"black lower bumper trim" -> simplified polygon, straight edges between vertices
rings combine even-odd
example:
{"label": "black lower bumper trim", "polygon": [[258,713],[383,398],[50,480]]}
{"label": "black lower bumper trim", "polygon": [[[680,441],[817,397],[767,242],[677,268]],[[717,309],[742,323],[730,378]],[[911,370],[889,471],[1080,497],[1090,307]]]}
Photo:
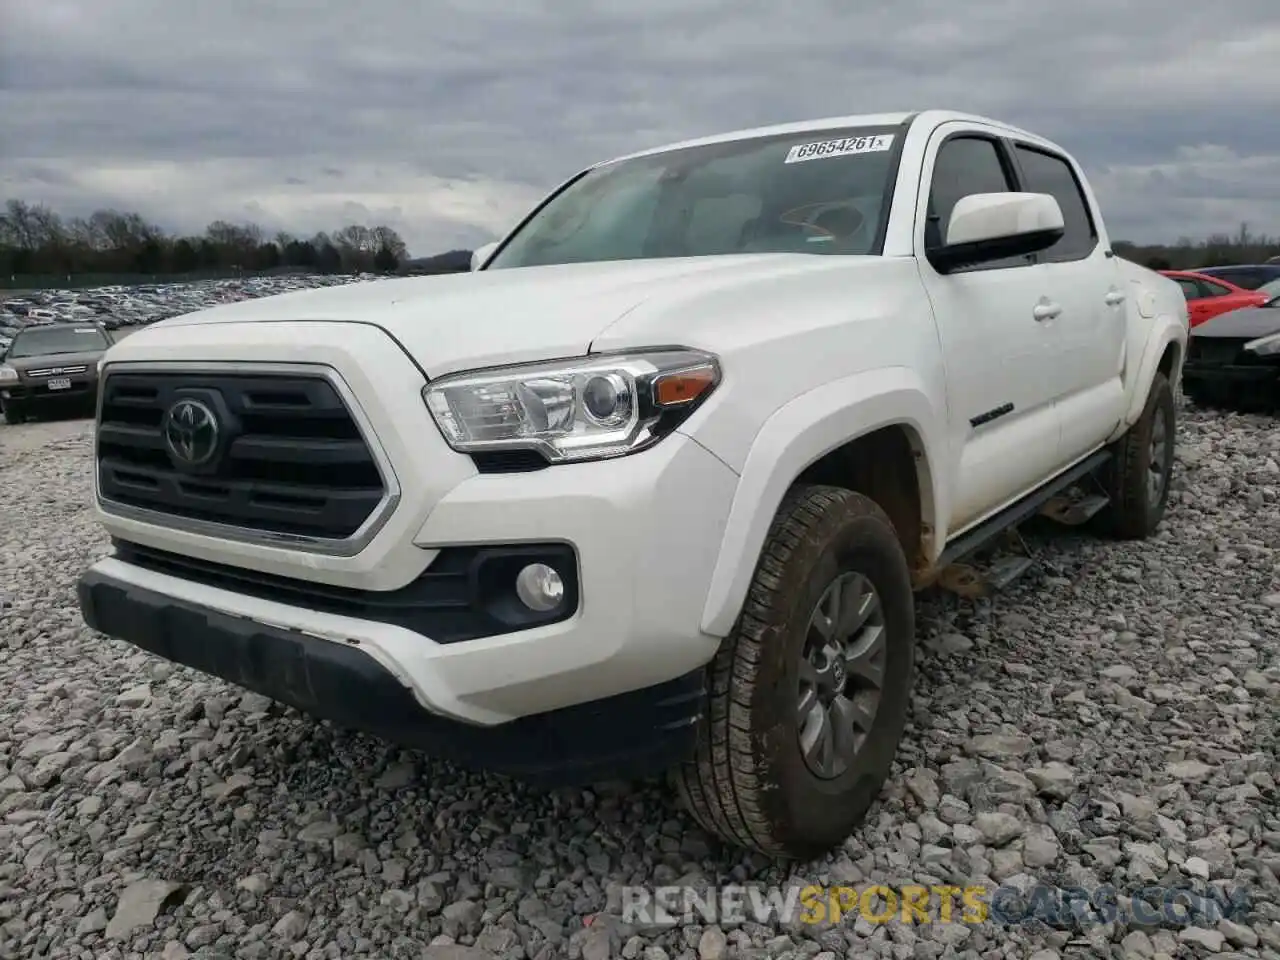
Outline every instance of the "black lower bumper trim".
{"label": "black lower bumper trim", "polygon": [[[377,623],[397,625],[416,632],[442,644],[459,643],[568,620],[579,608],[578,559],[572,546],[558,543],[444,547],[418,577],[398,590],[368,591],[334,586],[219,564],[113,538],[117,558],[133,566],[243,595]],[[547,611],[534,611],[519,601],[514,584],[521,567],[536,562],[548,564],[560,574],[565,593],[557,606]]]}
{"label": "black lower bumper trim", "polygon": [[654,687],[520,719],[495,727],[476,727],[443,718],[422,709],[408,689],[361,649],[242,619],[128,584],[91,570],[82,575],[77,588],[82,615],[89,627],[169,660],[225,680],[345,728],[361,731],[471,768],[509,775],[545,787],[654,776],[688,756],[693,749],[696,723],[705,703],[705,672],[701,670]]}
{"label": "black lower bumper trim", "polygon": [[91,390],[73,390],[64,391],[20,392],[9,389],[7,397],[0,397],[0,403],[12,407],[26,409],[41,409],[74,405],[92,405],[96,400],[96,393]]}
{"label": "black lower bumper trim", "polygon": [[51,390],[42,385],[10,385],[5,388],[11,399],[21,402],[33,402],[84,399],[88,397],[96,397],[96,383],[74,383],[70,388],[63,390]]}

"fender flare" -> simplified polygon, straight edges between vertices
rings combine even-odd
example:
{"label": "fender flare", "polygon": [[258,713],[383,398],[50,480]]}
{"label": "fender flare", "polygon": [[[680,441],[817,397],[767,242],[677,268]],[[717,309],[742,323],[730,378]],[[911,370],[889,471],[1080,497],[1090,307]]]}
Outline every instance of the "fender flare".
{"label": "fender flare", "polygon": [[923,522],[937,531],[935,517],[945,513],[944,488],[939,472],[946,414],[938,408],[917,374],[908,367],[893,367],[869,371],[836,380],[798,396],[774,412],[758,431],[746,458],[729,513],[703,613],[701,629],[712,636],[727,636],[738,617],[772,522],[787,490],[806,467],[852,440],[886,426],[902,425],[914,433]]}
{"label": "fender flare", "polygon": [[1168,314],[1162,314],[1152,320],[1145,337],[1145,345],[1134,376],[1125,414],[1109,441],[1119,439],[1142,415],[1161,358],[1170,344],[1177,345],[1178,352],[1171,378],[1171,385],[1176,390],[1185,360],[1188,340],[1186,329],[1177,318]]}

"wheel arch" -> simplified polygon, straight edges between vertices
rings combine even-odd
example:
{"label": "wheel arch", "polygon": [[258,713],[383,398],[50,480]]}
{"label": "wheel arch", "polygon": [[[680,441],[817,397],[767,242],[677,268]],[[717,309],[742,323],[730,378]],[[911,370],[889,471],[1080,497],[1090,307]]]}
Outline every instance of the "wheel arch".
{"label": "wheel arch", "polygon": [[914,372],[904,368],[890,368],[840,379],[796,398],[776,411],[758,431],[744,464],[724,532],[700,627],[712,636],[727,636],[737,619],[772,522],[787,492],[797,481],[824,483],[855,490],[874,499],[894,522],[912,570],[927,567],[937,553],[938,518],[946,509],[940,471],[944,415]]}
{"label": "wheel arch", "polygon": [[1176,318],[1168,315],[1162,315],[1153,319],[1131,384],[1125,413],[1111,440],[1117,439],[1135,424],[1141,416],[1157,373],[1163,373],[1176,391],[1179,384],[1187,346],[1187,329],[1180,325]]}
{"label": "wheel arch", "polygon": [[1174,384],[1181,370],[1184,352],[1181,344],[1175,341],[1171,341],[1166,344],[1157,365],[1158,372],[1163,373],[1170,382]]}
{"label": "wheel arch", "polygon": [[1177,284],[1169,278],[1123,258],[1116,258],[1117,269],[1130,294],[1126,309],[1127,327],[1124,373],[1127,401],[1125,412],[1109,440],[1117,440],[1140,418],[1156,374],[1163,372],[1176,392],[1179,386],[1190,335],[1189,315],[1186,300]]}
{"label": "wheel arch", "polygon": [[931,491],[932,482],[923,440],[919,432],[908,422],[898,421],[871,430],[836,447],[805,467],[793,482],[833,485],[864,494],[877,503],[891,519],[910,566],[915,569],[926,565],[928,561],[923,551],[924,537],[932,528],[926,529],[925,509],[932,518]]}

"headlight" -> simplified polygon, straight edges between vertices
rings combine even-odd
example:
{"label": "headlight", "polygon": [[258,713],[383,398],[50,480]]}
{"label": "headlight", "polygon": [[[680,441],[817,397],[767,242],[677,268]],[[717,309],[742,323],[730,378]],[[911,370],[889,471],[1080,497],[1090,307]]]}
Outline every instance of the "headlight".
{"label": "headlight", "polygon": [[1280,332],[1278,332],[1252,341],[1246,344],[1243,349],[1259,356],[1267,356],[1280,355]]}
{"label": "headlight", "polygon": [[19,377],[17,371],[13,367],[6,365],[0,365],[0,383],[10,383],[18,381]]}
{"label": "headlight", "polygon": [[621,355],[600,355],[563,361],[506,367],[444,377],[423,387],[423,398],[449,445],[459,452],[536,450],[551,462],[566,462],[622,456],[651,446],[686,419],[720,383],[721,373],[717,357],[697,351],[673,349]]}

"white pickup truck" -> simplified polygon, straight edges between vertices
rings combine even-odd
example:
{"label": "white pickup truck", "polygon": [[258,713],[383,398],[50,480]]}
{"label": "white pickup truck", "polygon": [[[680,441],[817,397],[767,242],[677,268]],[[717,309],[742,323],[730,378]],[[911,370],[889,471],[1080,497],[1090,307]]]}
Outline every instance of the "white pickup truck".
{"label": "white pickup truck", "polygon": [[478,252],[473,273],[361,283],[215,307],[155,324],[111,347],[103,368],[96,428],[96,507],[115,547],[78,584],[83,617],[95,629],[315,715],[473,766],[549,784],[669,773],[694,818],[728,841],[776,856],[808,858],[844,840],[877,796],[905,726],[915,658],[914,593],[970,560],[969,586],[1003,579],[976,561],[997,536],[1037,512],[1140,539],[1162,522],[1173,455],[1176,396],[1189,329],[1185,301],[1174,282],[1116,257],[1085,175],[1068,153],[1037,135],[977,116],[930,111],[794,123],[694,140],[596,164],[558,187],[497,244]]}

